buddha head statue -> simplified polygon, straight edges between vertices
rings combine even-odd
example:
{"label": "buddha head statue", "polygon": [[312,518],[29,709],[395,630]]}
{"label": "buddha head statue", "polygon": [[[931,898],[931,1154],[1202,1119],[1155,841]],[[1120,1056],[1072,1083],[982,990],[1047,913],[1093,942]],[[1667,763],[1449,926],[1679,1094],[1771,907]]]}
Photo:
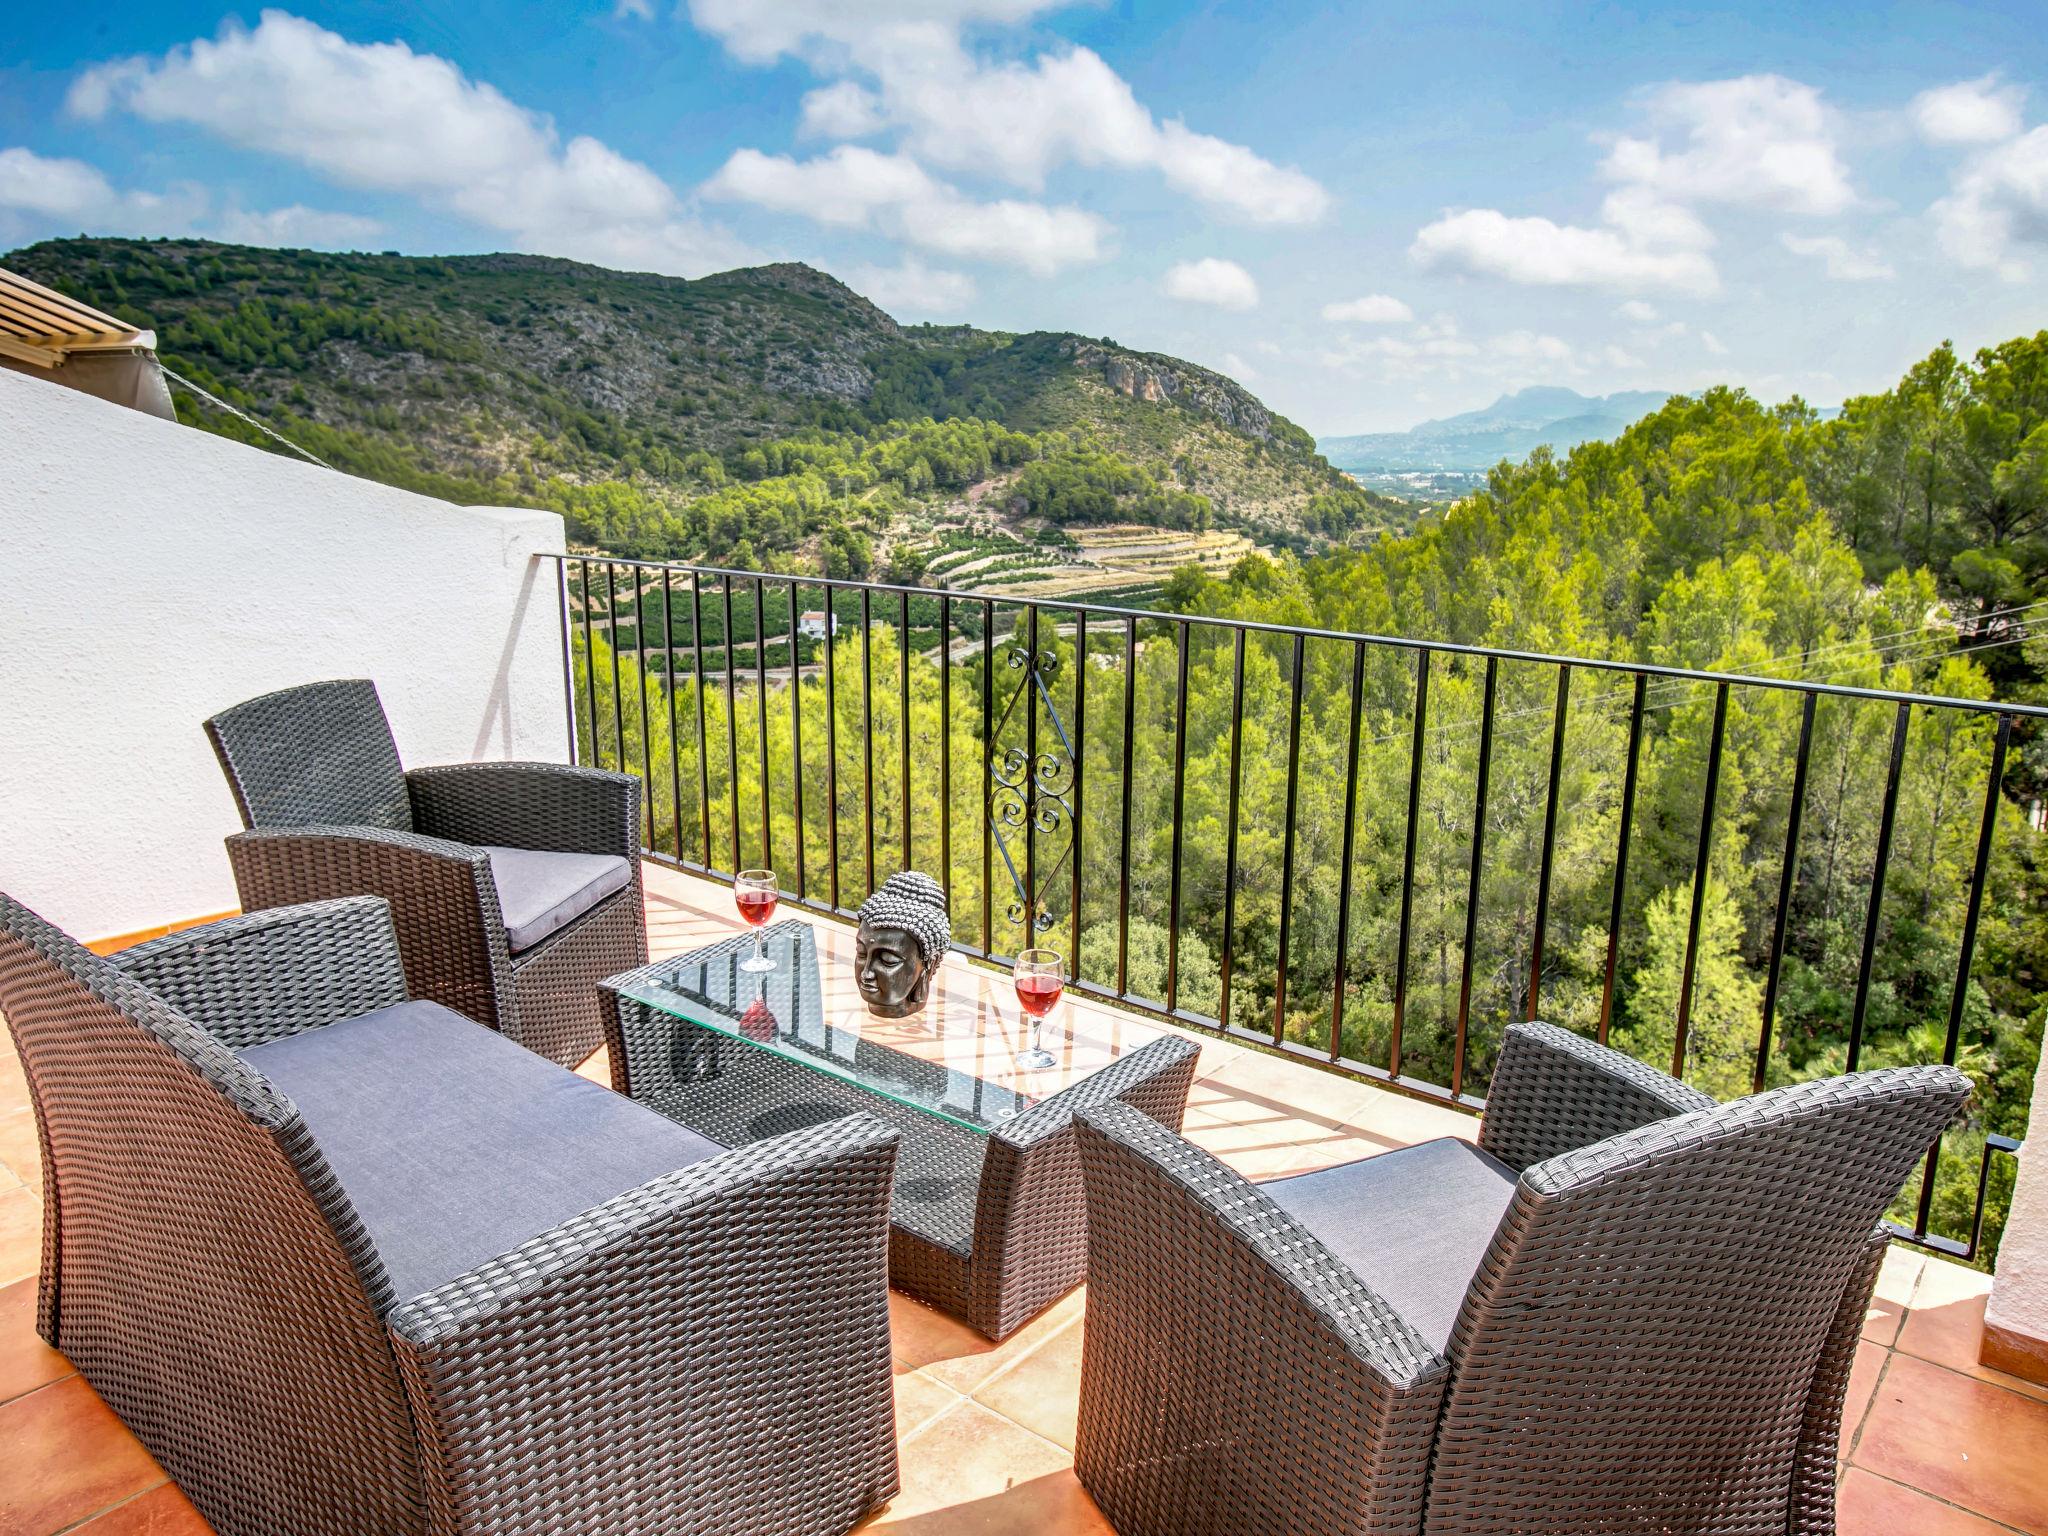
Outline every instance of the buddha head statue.
{"label": "buddha head statue", "polygon": [[858,986],[870,1012],[880,1017],[899,1018],[919,1012],[926,1004],[930,983],[951,941],[951,927],[946,892],[933,878],[912,870],[890,875],[859,909],[856,966]]}

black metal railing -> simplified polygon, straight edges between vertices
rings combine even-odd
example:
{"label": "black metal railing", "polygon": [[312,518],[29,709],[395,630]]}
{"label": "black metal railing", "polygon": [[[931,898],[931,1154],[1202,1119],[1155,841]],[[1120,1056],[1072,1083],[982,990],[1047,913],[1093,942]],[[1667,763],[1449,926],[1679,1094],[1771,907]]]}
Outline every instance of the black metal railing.
{"label": "black metal railing", "polygon": [[[716,879],[751,865],[781,870],[789,901],[846,917],[893,867],[934,868],[952,895],[957,948],[998,964],[1031,942],[1065,940],[1073,989],[1439,1102],[1477,1110],[1505,1022],[1542,1016],[1614,1042],[1723,1094],[1886,1059],[1960,1059],[2000,825],[2022,825],[2002,790],[2014,732],[2048,709],[1780,675],[1739,674],[1037,599],[576,556],[558,559],[567,717],[577,759],[641,776],[647,856]],[[1948,1254],[1977,1254],[1999,1156],[2016,1144],[1978,1124],[1939,1145],[1894,1214],[1900,1236]],[[1887,909],[1887,874],[1910,860],[1913,911]],[[1673,876],[1649,901],[1629,883],[1645,865]]]}

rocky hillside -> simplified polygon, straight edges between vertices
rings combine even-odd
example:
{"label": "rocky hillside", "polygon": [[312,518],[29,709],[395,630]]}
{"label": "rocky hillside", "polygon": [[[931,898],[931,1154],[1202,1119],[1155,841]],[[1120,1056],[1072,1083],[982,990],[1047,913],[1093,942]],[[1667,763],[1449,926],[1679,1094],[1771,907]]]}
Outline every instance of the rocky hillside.
{"label": "rocky hillside", "polygon": [[[687,509],[729,483],[782,473],[792,440],[829,440],[857,456],[914,420],[977,418],[1044,439],[1025,457],[1076,448],[1126,459],[1167,490],[1205,499],[1218,520],[1285,538],[1345,538],[1400,520],[1399,504],[1366,495],[1317,454],[1312,438],[1227,378],[1179,360],[1063,333],[1013,335],[956,327],[905,327],[828,274],[791,262],[686,280],[520,255],[430,258],[262,249],[191,240],[82,239],[47,242],[5,256],[8,267],[156,330],[165,363],[341,468],[461,500],[534,502],[575,511],[597,486],[642,500],[670,522],[651,548],[674,554],[720,553],[715,539],[691,549]],[[180,391],[179,408],[195,424],[260,443],[262,434]],[[889,509],[844,509],[855,523]]]}

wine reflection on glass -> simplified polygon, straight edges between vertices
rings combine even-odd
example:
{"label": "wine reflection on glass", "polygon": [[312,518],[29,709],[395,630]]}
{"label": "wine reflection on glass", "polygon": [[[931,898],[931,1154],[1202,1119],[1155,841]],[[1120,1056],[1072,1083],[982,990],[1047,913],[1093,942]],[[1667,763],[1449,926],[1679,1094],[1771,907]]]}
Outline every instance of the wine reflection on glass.
{"label": "wine reflection on glass", "polygon": [[755,931],[754,955],[740,962],[738,969],[751,975],[775,971],[775,962],[766,955],[763,928],[772,916],[779,899],[779,890],[774,872],[765,868],[740,871],[734,881],[735,902],[741,916]]}
{"label": "wine reflection on glass", "polygon": [[1038,1070],[1055,1066],[1058,1059],[1041,1045],[1040,1032],[1044,1020],[1061,996],[1064,985],[1064,960],[1056,950],[1034,947],[1020,952],[1013,966],[1013,980],[1019,1005],[1031,1021],[1030,1044],[1016,1058],[1019,1068]]}

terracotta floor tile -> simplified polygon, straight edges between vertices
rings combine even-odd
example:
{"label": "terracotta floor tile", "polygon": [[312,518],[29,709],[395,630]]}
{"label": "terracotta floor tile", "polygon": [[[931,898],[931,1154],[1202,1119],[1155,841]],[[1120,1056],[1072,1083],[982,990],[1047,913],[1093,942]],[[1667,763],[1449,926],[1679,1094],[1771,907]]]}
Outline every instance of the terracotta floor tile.
{"label": "terracotta floor tile", "polygon": [[1085,1291],[1078,1288],[998,1345],[989,1341],[956,1320],[892,1291],[891,1295],[892,1351],[900,1369],[919,1370],[961,1394],[971,1393],[996,1372],[1015,1362],[1085,1312]]}
{"label": "terracotta floor tile", "polygon": [[1074,1448],[1085,1319],[1069,1323],[1018,1361],[994,1375],[975,1390],[974,1399],[1034,1433],[1072,1452]]}
{"label": "terracotta floor tile", "polygon": [[1978,1357],[1991,1276],[1935,1257],[1927,1258],[1894,1346],[1899,1350],[2032,1397],[2048,1401],[2048,1387],[1992,1370],[1980,1364]]}
{"label": "terracotta floor tile", "polygon": [[1888,1249],[1862,1329],[1863,1339],[1888,1346],[1895,1342],[1900,1325],[1928,1259],[1925,1252],[1894,1241]]}
{"label": "terracotta floor tile", "polygon": [[959,1393],[919,1371],[899,1371],[894,1379],[896,1436],[900,1442],[963,1400]]}
{"label": "terracotta floor tile", "polygon": [[1936,1500],[1923,1493],[1852,1467],[1841,1484],[1837,1505],[1838,1536],[2008,1536],[2008,1528]]}
{"label": "terracotta floor tile", "polygon": [[1850,1456],[1878,1384],[1888,1353],[1882,1346],[1860,1340],[1855,1354],[1845,1399],[1839,1441],[1838,1457],[1844,1459]]}
{"label": "terracotta floor tile", "polygon": [[142,1446],[81,1378],[73,1375],[0,1406],[0,1532],[7,1536],[45,1536],[84,1520],[163,1481],[165,1475]]}
{"label": "terracotta floor tile", "polygon": [[19,1186],[0,1191],[0,1286],[37,1274],[40,1266],[42,1218],[40,1199],[31,1189]]}
{"label": "terracotta floor tile", "polygon": [[863,1529],[903,1536],[1111,1536],[1111,1530],[1075,1479],[1067,1452],[972,1401],[959,1404],[907,1440],[900,1449],[903,1491]]}
{"label": "terracotta floor tile", "polygon": [[1282,1175],[1309,1146],[1342,1136],[1341,1128],[1318,1121],[1291,1118],[1265,1109],[1237,1120],[1220,1119],[1207,1109],[1189,1109],[1181,1134],[1247,1179],[1257,1181]]}
{"label": "terracotta floor tile", "polygon": [[2040,1477],[2044,1448],[2048,1448],[2048,1405],[1908,1355],[1895,1353],[1889,1360],[1853,1456],[1853,1464],[2038,1536],[2048,1536],[2048,1484]]}
{"label": "terracotta floor tile", "polygon": [[0,1404],[71,1374],[73,1369],[62,1354],[46,1345],[34,1330],[37,1281],[31,1277],[0,1288]]}
{"label": "terracotta floor tile", "polygon": [[1324,1120],[1333,1125],[1368,1120],[1374,1109],[1373,1099],[1383,1091],[1362,1083],[1264,1053],[1247,1050],[1217,1073],[1204,1080],[1203,1087],[1225,1087],[1240,1096],[1264,1101],[1270,1108],[1301,1117]]}
{"label": "terracotta floor tile", "polygon": [[212,1536],[213,1529],[184,1495],[173,1485],[166,1483],[68,1532],[65,1536]]}

